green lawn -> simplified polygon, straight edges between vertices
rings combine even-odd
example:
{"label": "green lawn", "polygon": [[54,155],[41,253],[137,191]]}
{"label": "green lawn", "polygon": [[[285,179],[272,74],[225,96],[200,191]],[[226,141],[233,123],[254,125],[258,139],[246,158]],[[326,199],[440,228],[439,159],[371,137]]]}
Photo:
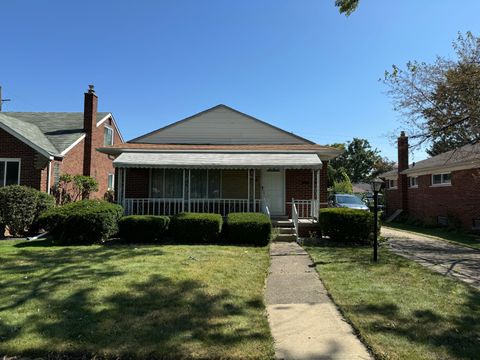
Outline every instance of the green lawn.
{"label": "green lawn", "polygon": [[388,359],[471,359],[478,358],[480,353],[480,292],[466,285],[433,272],[409,260],[399,257],[382,247],[380,251],[380,263],[374,264],[370,261],[372,253],[370,248],[357,248],[337,247],[327,246],[306,248],[315,262],[317,271],[335,302],[359,332],[361,336],[379,358]]}
{"label": "green lawn", "polygon": [[32,242],[12,241],[0,241],[0,355],[57,356],[61,354],[68,356],[84,354],[113,358],[269,358],[273,358],[273,343],[268,325],[263,298],[263,289],[269,261],[267,248],[216,246],[112,246],[54,247],[45,240]]}
{"label": "green lawn", "polygon": [[446,229],[442,228],[429,228],[401,223],[390,223],[386,225],[384,223],[383,227],[390,227],[394,229],[404,230],[418,233],[431,236],[437,237],[445,240],[454,242],[458,243],[462,245],[466,245],[475,248],[480,249],[480,235],[469,234],[462,232],[454,231],[450,231]]}

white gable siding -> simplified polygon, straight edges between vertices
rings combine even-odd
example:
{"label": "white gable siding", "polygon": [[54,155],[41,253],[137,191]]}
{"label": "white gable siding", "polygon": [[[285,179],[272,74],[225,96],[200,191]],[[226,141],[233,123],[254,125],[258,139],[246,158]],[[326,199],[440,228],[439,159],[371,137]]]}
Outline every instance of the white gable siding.
{"label": "white gable siding", "polygon": [[223,106],[219,106],[201,114],[133,140],[130,142],[136,142],[158,144],[309,144],[311,142],[288,133]]}

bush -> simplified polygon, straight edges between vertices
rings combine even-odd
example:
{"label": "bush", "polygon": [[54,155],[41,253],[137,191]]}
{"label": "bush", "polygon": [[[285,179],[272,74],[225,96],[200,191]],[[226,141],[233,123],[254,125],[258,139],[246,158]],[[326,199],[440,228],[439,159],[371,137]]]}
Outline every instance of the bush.
{"label": "bush", "polygon": [[67,245],[72,244],[90,244],[100,242],[106,240],[118,232],[118,222],[123,214],[122,206],[98,200],[83,200],[81,201],[72,203],[51,209],[43,213],[40,217],[40,224],[50,231],[55,243]]}
{"label": "bush", "polygon": [[15,236],[24,234],[38,230],[38,219],[41,213],[54,206],[54,198],[33,188],[19,185],[11,185],[0,188],[0,217],[1,221],[0,228],[7,226],[11,234]]}
{"label": "bush", "polygon": [[227,242],[237,244],[247,244],[259,246],[264,246],[268,244],[270,240],[272,229],[271,221],[268,216],[262,213],[230,213],[227,218],[226,232]]}
{"label": "bush", "polygon": [[[373,213],[368,211],[343,208],[329,208],[320,210],[319,221],[323,236],[328,236],[333,240],[343,242],[368,243],[373,235],[374,217]],[[380,220],[379,225],[378,232],[380,229]]]}
{"label": "bush", "polygon": [[222,218],[219,214],[197,213],[182,213],[172,217],[169,228],[170,232],[173,237],[175,242],[180,243],[212,243],[218,240],[222,226]]}
{"label": "bush", "polygon": [[129,243],[137,243],[158,241],[163,239],[165,237],[170,219],[168,216],[151,216],[134,215],[122,217],[119,222],[119,234],[122,240]]}

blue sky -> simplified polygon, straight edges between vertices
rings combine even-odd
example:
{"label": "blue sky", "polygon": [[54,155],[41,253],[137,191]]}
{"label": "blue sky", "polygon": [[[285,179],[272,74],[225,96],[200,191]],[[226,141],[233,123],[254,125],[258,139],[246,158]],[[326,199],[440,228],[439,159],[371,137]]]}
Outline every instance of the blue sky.
{"label": "blue sky", "polygon": [[[14,101],[5,104],[4,111],[83,111],[83,91],[93,82],[99,97],[99,110],[113,112],[127,140],[220,103],[225,104],[322,144],[347,141],[355,137],[366,138],[386,156],[396,160],[396,151],[388,136],[399,127],[399,116],[393,111],[384,87],[378,80],[392,64],[402,64],[411,59],[430,61],[438,54],[451,55],[451,43],[458,31],[470,31],[480,35],[480,0],[421,1],[417,0],[361,0],[359,9],[348,18],[338,13],[333,0],[255,0],[95,1],[60,1],[17,0],[1,2],[0,15],[0,81],[5,96]],[[418,161],[426,156],[418,151],[413,158]]]}

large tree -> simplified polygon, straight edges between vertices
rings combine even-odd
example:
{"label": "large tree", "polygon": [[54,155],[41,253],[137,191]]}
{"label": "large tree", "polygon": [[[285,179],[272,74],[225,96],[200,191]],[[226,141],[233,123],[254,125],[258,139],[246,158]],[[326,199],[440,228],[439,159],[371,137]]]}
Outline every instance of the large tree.
{"label": "large tree", "polygon": [[330,162],[329,167],[329,179],[331,184],[336,181],[343,181],[345,173],[353,183],[363,182],[371,180],[376,175],[375,172],[378,171],[376,167],[383,161],[379,154],[379,151],[371,146],[368,140],[356,138],[346,144],[335,144],[329,145],[343,150],[342,154]]}
{"label": "large tree", "polygon": [[340,13],[342,13],[348,16],[355,11],[358,6],[359,0],[335,0],[335,4],[339,9]]}
{"label": "large tree", "polygon": [[391,71],[386,71],[383,81],[388,87],[388,95],[392,98],[395,110],[399,111],[402,116],[403,125],[409,132],[414,145],[421,145],[428,144],[427,152],[432,156],[458,147],[467,144],[477,142],[480,138],[480,39],[468,31],[465,35],[459,33],[457,38],[453,43],[453,47],[456,57],[452,59],[438,56],[433,63],[414,61],[408,62],[403,70],[394,65]]}

